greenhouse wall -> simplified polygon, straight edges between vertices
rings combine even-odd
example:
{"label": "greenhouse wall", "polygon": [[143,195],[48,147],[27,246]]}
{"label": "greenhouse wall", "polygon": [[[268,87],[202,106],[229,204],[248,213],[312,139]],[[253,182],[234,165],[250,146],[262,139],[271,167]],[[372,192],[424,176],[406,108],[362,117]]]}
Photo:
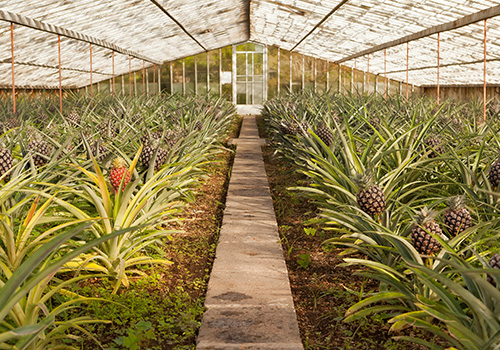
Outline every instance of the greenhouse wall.
{"label": "greenhouse wall", "polygon": [[[473,86],[469,87],[459,86],[440,86],[440,99],[467,100],[483,100],[483,86]],[[488,86],[486,89],[486,100],[495,100],[500,101],[500,86]],[[420,89],[423,90],[423,94],[436,98],[437,91],[437,87],[424,87]]]}
{"label": "greenhouse wall", "polygon": [[[228,46],[196,55],[178,59],[164,64],[151,66],[98,82],[80,89],[93,94],[108,92],[124,96],[132,96],[144,94],[153,95],[159,93],[200,94],[211,93],[224,96],[237,104],[247,104],[258,103],[273,98],[281,93],[296,92],[303,90],[312,90],[320,93],[327,91],[358,94],[406,94],[406,84],[357,69],[344,64],[340,65],[310,56],[288,51],[274,46],[265,46],[254,43]],[[257,92],[265,94],[260,98],[241,98],[241,88],[233,87],[237,79],[234,75],[235,70],[238,75],[242,68],[238,68],[238,61],[233,56],[233,50],[242,50],[247,54],[253,50],[263,53],[265,58],[253,68],[264,74],[264,89],[259,88]],[[409,84],[409,91],[415,94],[425,93],[432,95],[432,88],[421,89]],[[245,80],[245,86],[252,85],[256,76],[252,75]],[[465,93],[453,92],[458,96],[470,96],[470,92]],[[10,90],[4,89],[3,94],[10,94]],[[248,62],[245,62],[243,70],[247,69]],[[22,94],[24,90],[19,90],[17,94]],[[58,90],[43,90],[57,92]]]}

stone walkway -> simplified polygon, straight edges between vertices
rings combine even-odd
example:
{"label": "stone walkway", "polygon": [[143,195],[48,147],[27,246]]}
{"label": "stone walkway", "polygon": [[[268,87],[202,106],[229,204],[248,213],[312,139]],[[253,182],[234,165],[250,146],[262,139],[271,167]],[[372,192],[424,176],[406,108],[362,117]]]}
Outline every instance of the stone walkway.
{"label": "stone walkway", "polygon": [[254,116],[245,116],[239,138],[234,140],[237,145],[237,149],[229,186],[221,231],[214,264],[210,278],[205,306],[207,310],[204,314],[197,342],[197,349],[201,350],[212,349],[250,349],[254,350],[265,349],[303,350],[288,279],[288,275],[279,239],[277,225],[261,150],[263,140],[259,138]]}

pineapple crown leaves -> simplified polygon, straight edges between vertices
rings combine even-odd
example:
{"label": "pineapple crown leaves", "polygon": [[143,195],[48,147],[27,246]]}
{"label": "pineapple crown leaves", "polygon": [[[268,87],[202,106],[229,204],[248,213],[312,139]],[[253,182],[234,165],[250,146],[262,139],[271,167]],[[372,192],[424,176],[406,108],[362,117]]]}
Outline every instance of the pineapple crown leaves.
{"label": "pineapple crown leaves", "polygon": [[430,209],[426,207],[424,207],[416,214],[415,218],[415,222],[417,225],[424,226],[429,223],[435,220],[435,219],[438,214],[438,212],[434,210]]}
{"label": "pineapple crown leaves", "polygon": [[465,199],[463,195],[459,195],[451,197],[447,200],[448,208],[449,210],[453,211],[457,211],[465,207]]}
{"label": "pineapple crown leaves", "polygon": [[365,171],[367,172],[362,173],[358,173],[351,177],[353,183],[357,186],[360,191],[367,189],[376,184],[374,180],[373,173],[369,170]]}

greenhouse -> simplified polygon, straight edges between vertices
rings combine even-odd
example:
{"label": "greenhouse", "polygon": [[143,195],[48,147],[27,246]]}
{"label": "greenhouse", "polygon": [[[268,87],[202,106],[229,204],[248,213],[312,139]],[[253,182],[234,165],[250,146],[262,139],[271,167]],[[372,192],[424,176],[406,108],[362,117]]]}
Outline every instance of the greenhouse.
{"label": "greenhouse", "polygon": [[0,295],[0,349],[222,349],[385,349],[500,350],[500,50],[500,5],[495,1],[226,0],[133,0],[43,1],[0,0]]}

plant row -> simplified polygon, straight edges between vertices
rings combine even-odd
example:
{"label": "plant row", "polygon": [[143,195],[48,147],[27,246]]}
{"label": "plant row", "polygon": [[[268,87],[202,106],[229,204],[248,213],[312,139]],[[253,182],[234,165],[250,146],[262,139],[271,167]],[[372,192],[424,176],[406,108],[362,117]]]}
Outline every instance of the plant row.
{"label": "plant row", "polygon": [[[379,291],[364,295],[362,300],[351,307],[345,316],[347,322],[378,313],[387,317],[393,332],[408,327],[419,327],[435,334],[457,349],[497,349],[500,345],[500,286],[499,205],[499,140],[497,135],[500,125],[496,108],[491,108],[484,123],[481,104],[448,101],[439,105],[432,100],[416,96],[408,100],[396,96],[386,100],[381,97],[304,93],[297,95],[282,96],[266,103],[265,114],[273,144],[279,154],[287,159],[309,178],[309,185],[292,188],[313,198],[318,206],[323,227],[334,234],[324,244],[343,247],[344,264],[361,266],[360,273],[380,282]],[[426,340],[399,337],[435,349],[443,348]]]}
{"label": "plant row", "polygon": [[109,282],[115,293],[129,285],[130,279],[145,275],[144,266],[155,264],[171,264],[161,251],[161,245],[175,238],[183,206],[193,198],[192,191],[199,180],[206,175],[205,164],[222,149],[227,133],[234,123],[234,107],[222,99],[209,96],[200,97],[160,96],[152,98],[117,99],[107,96],[99,96],[90,102],[87,96],[71,95],[65,100],[62,114],[53,99],[22,100],[17,103],[17,113],[13,114],[7,102],[3,107],[4,115],[0,121],[3,132],[0,136],[0,349],[29,349],[72,348],[64,342],[75,337],[71,328],[92,337],[85,329],[85,325],[95,321],[86,316],[71,317],[80,303],[94,300],[74,293],[72,287],[92,278]]}

